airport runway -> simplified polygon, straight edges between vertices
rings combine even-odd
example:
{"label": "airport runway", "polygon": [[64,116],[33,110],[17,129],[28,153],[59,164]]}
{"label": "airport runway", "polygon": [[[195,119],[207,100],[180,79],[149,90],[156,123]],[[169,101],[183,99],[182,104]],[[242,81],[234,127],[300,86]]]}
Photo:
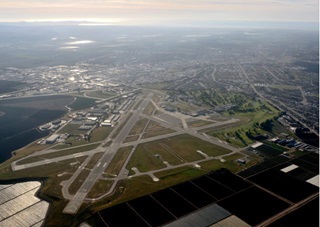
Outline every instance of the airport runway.
{"label": "airport runway", "polygon": [[83,202],[88,193],[94,185],[96,181],[100,178],[103,172],[106,168],[105,163],[109,164],[112,160],[117,151],[120,147],[122,141],[126,138],[133,127],[139,119],[140,115],[149,103],[154,93],[150,93],[143,101],[138,108],[133,114],[114,140],[110,147],[106,148],[107,149],[103,156],[102,156],[98,162],[93,168],[91,172],[78,191],[73,198],[69,202],[65,208],[64,207],[63,213],[76,214]]}
{"label": "airport runway", "polygon": [[[143,100],[138,109],[132,112],[132,115],[124,126],[118,125],[122,128],[109,147],[103,147],[104,143],[98,142],[102,144],[97,148],[89,151],[63,156],[56,158],[47,159],[27,164],[17,165],[15,161],[12,165],[13,170],[21,170],[57,162],[82,156],[88,156],[84,163],[81,165],[69,180],[62,182],[62,191],[64,198],[69,199],[69,202],[62,212],[72,214],[76,214],[82,204],[86,200],[94,201],[97,199],[86,199],[86,197],[96,182],[101,178],[102,174],[111,162],[119,148],[129,146],[133,146],[131,153],[132,154],[138,144],[144,143],[166,138],[183,134],[189,134],[198,138],[225,148],[231,150],[231,154],[243,149],[235,148],[224,142],[220,141],[213,137],[209,136],[204,133],[199,134],[198,131],[205,129],[213,128],[234,123],[238,121],[238,119],[233,119],[222,122],[218,122],[208,125],[192,128],[181,127],[163,119],[152,116],[146,116],[143,112],[150,102],[153,94],[151,93]],[[167,128],[175,129],[175,132],[144,139],[139,138],[138,140],[133,142],[123,143],[141,116],[148,119],[156,122]],[[75,195],[71,195],[68,189],[92,157],[96,152],[104,152],[104,154],[92,169],[89,175],[83,183]],[[127,177],[128,172],[125,168],[124,164],[119,174],[114,180],[114,182],[111,188],[104,196],[110,194],[116,186],[118,181]],[[37,154],[42,154],[61,151],[62,150],[50,150],[52,149],[43,151]],[[196,162],[182,164],[182,166],[196,164]],[[173,167],[169,165],[166,169],[176,168],[177,166]],[[138,173],[141,174],[148,174],[150,173]],[[220,157],[211,157],[214,158],[221,158]],[[152,176],[153,172],[149,175]],[[114,130],[115,133],[118,130]]]}

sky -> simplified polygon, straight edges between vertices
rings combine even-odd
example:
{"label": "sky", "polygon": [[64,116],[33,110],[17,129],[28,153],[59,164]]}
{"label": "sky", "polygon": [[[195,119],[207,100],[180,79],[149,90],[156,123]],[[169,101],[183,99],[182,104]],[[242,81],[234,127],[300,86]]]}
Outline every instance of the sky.
{"label": "sky", "polygon": [[235,22],[239,23],[280,22],[319,22],[319,0],[8,0],[0,0],[0,22],[6,22],[29,21],[81,21],[98,22],[103,24],[122,25],[183,25],[202,26],[218,23],[231,23]]}

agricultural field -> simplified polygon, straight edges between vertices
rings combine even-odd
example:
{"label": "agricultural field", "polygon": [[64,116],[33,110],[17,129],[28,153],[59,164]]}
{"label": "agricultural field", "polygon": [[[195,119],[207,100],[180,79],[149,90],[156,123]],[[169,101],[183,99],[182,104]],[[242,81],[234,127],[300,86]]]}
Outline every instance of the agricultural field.
{"label": "agricultural field", "polygon": [[276,156],[286,151],[287,151],[287,149],[276,145],[274,144],[264,144],[254,149],[256,150],[264,156],[269,157],[269,158],[272,157]]}

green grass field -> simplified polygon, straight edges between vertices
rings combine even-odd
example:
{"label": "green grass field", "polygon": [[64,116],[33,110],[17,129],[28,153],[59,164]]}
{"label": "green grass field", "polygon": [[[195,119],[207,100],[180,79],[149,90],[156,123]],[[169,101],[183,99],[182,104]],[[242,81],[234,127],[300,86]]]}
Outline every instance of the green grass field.
{"label": "green grass field", "polygon": [[71,124],[69,123],[59,130],[59,133],[65,133],[77,135],[82,134],[83,134],[87,131],[77,129],[82,125],[78,124]]}
{"label": "green grass field", "polygon": [[76,193],[90,173],[90,171],[86,169],[83,169],[77,177],[72,183],[68,189],[69,193],[72,194],[76,194]]}
{"label": "green grass field", "polygon": [[220,160],[213,160],[201,162],[199,164],[203,170],[212,171],[222,168],[226,168],[233,172],[238,172],[250,166],[255,163],[255,161],[251,161],[245,164],[240,164],[235,161],[242,158],[246,157],[242,154],[238,153],[228,156],[224,157],[225,162],[221,162]]}
{"label": "green grass field", "polygon": [[240,112],[236,112],[231,115],[229,113],[225,113],[225,116],[230,117],[234,117],[240,119],[240,122],[236,122],[236,126],[232,126],[226,129],[220,129],[214,130],[207,133],[222,140],[227,142],[236,147],[244,147],[255,142],[249,138],[246,133],[249,132],[253,134],[264,134],[269,132],[262,129],[259,125],[269,119],[273,119],[275,117],[280,113],[276,109],[269,105],[264,103],[254,102],[254,106],[256,109],[252,112],[248,112],[244,113]]}
{"label": "green grass field", "polygon": [[140,119],[139,119],[134,126],[130,132],[129,135],[136,135],[142,133],[147,124],[149,120],[144,118]]}
{"label": "green grass field", "polygon": [[150,102],[143,112],[143,114],[147,114],[145,115],[151,116],[155,109],[154,105]]}
{"label": "green grass field", "polygon": [[[182,164],[183,163],[180,159],[179,157],[178,157],[169,150],[159,141],[155,141],[148,143],[140,144],[137,148],[130,161],[128,164],[127,169],[129,170],[133,167],[137,167],[139,171],[144,172],[157,169],[164,168],[165,166],[162,161],[167,161],[169,164],[174,165]],[[156,157],[157,154],[160,157]]]}
{"label": "green grass field", "polygon": [[199,127],[207,125],[213,124],[214,122],[207,121],[198,119],[191,119],[187,121],[188,128],[189,127]]}
{"label": "green grass field", "polygon": [[127,166],[126,167],[130,172],[131,168],[135,167],[141,172],[145,172],[158,169],[165,168],[166,166],[160,158],[155,157],[155,153],[144,146],[147,144],[140,144],[136,149],[129,162]]}
{"label": "green grass field", "polygon": [[104,194],[108,192],[111,187],[114,181],[108,180],[99,179],[94,185],[90,191],[87,196],[89,198],[96,198],[103,195]]}
{"label": "green grass field", "polygon": [[90,142],[96,142],[105,140],[110,135],[114,128],[110,127],[100,126],[102,127],[99,127],[95,129],[94,130],[91,135]]}
{"label": "green grass field", "polygon": [[125,138],[124,143],[136,141],[139,139],[139,135],[132,135],[134,136],[130,136],[126,137],[126,140]]}
{"label": "green grass field", "polygon": [[205,158],[196,151],[199,150],[211,156],[216,156],[220,155],[227,154],[231,151],[189,135],[185,134],[177,136],[142,144],[139,145],[136,150],[128,164],[126,168],[130,171],[132,167],[136,167],[141,172],[145,172],[160,169],[166,167],[163,161],[167,161],[169,164],[174,165],[182,164],[182,163],[195,161],[200,160]]}
{"label": "green grass field", "polygon": [[155,137],[161,135],[163,135],[175,132],[174,130],[167,128],[163,128],[163,129],[152,131],[145,133],[144,133],[142,137],[143,139],[148,138]]}
{"label": "green grass field", "polygon": [[195,151],[199,150],[205,153],[210,156],[216,156],[226,154],[232,151],[230,151],[226,149],[210,143],[202,140],[200,139],[187,134],[177,136],[168,138],[162,142],[166,145],[178,155],[188,162],[189,162],[200,160],[204,157]]}
{"label": "green grass field", "polygon": [[155,182],[147,175],[136,177],[120,182],[120,186],[124,188],[123,192],[120,196],[113,200],[107,205],[109,206],[136,198],[174,185],[196,177],[206,173],[204,171],[189,167],[184,167],[171,170],[166,170],[155,174],[160,180],[159,182]]}
{"label": "green grass field", "polygon": [[121,169],[123,165],[130,153],[132,149],[131,145],[130,147],[126,147],[122,148],[119,149],[106,169],[104,173],[108,176],[106,177],[111,177],[117,175]]}
{"label": "green grass field", "polygon": [[99,153],[94,154],[91,158],[87,164],[85,168],[90,169],[92,169],[97,163],[102,156],[103,154],[103,152],[99,152]]}

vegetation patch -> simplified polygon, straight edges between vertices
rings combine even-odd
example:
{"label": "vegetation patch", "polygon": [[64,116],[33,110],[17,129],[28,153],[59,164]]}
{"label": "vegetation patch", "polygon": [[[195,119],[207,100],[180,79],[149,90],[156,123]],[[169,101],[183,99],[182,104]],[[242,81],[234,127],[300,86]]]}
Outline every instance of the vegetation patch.
{"label": "vegetation patch", "polygon": [[151,116],[155,109],[155,105],[154,107],[153,103],[150,102],[147,106],[143,112],[143,114],[145,114],[149,116]]}
{"label": "vegetation patch", "polygon": [[236,161],[238,159],[244,158],[244,155],[238,154],[233,155],[227,156],[223,158],[226,161],[222,162],[221,161],[216,159],[208,161],[201,162],[198,164],[202,167],[200,168],[203,169],[207,171],[213,171],[222,168],[226,168],[233,172],[238,172],[246,168],[248,168],[248,166],[251,166],[251,162],[249,162],[245,164],[241,164]]}
{"label": "vegetation patch", "polygon": [[89,169],[89,170],[93,168],[97,163],[100,159],[104,153],[103,152],[99,152],[99,153],[94,154],[91,158],[89,162],[87,164],[85,168]]}
{"label": "vegetation patch", "polygon": [[139,135],[134,135],[132,136],[125,137],[127,138],[124,140],[124,144],[125,143],[136,141],[139,139]]}
{"label": "vegetation patch", "polygon": [[[57,162],[51,163],[45,165],[39,166],[17,171],[12,171],[10,167],[4,166],[1,167],[0,172],[1,176],[0,179],[2,180],[27,178],[31,178],[43,177],[41,178],[53,177],[53,178],[57,177],[57,174],[65,172],[70,172],[72,173],[76,171],[80,165],[87,157],[88,156],[84,156],[76,159],[74,158],[70,158],[70,159]],[[75,163],[72,166],[71,163]]]}
{"label": "vegetation patch", "polygon": [[108,192],[111,188],[114,181],[108,180],[99,179],[94,185],[90,191],[87,196],[89,198],[97,198],[103,195]]}
{"label": "vegetation patch", "polygon": [[181,167],[169,170],[165,170],[154,174],[154,175],[160,179],[160,181],[166,180],[164,181],[170,181],[183,182],[197,177],[206,173],[207,172],[191,167],[187,166],[185,167]]}
{"label": "vegetation patch", "polygon": [[113,177],[117,175],[120,171],[123,165],[127,159],[132,149],[132,146],[128,147],[124,147],[119,149],[114,157],[106,169],[104,173],[105,175],[106,173],[107,177]]}
{"label": "vegetation patch", "polygon": [[142,133],[147,124],[149,120],[144,118],[140,119],[139,119],[134,126],[130,132],[129,135],[136,135]]}
{"label": "vegetation patch", "polygon": [[203,159],[203,156],[198,153],[197,150],[199,150],[205,153],[210,156],[214,156],[226,154],[232,151],[226,149],[202,140],[200,139],[187,134],[182,134],[184,135],[174,136],[176,137],[171,137],[165,140],[162,142],[166,145],[178,155],[188,162],[196,161],[199,160]]}
{"label": "vegetation patch", "polygon": [[101,141],[105,139],[110,135],[114,128],[110,127],[106,127],[103,126],[96,128],[92,133],[89,141],[92,142],[96,142]]}
{"label": "vegetation patch", "polygon": [[150,150],[147,144],[140,144],[136,149],[129,162],[126,168],[131,171],[131,168],[135,167],[141,172],[145,172],[158,169],[165,168],[166,166],[163,162],[163,161],[158,155],[157,157],[157,152]]}
{"label": "vegetation patch", "polygon": [[85,180],[89,175],[90,173],[90,171],[86,169],[83,169],[80,173],[72,183],[69,187],[68,189],[69,193],[74,195],[74,194],[78,193],[76,192],[78,191]]}
{"label": "vegetation patch", "polygon": [[188,126],[193,128],[195,127],[199,127],[212,124],[215,122],[208,121],[197,119],[191,119],[191,122],[190,120],[187,122]]}
{"label": "vegetation patch", "polygon": [[181,168],[175,168],[177,169],[167,171],[167,170],[157,173],[154,175],[160,179],[160,181],[156,182],[153,181],[150,176],[146,175],[137,177],[134,177],[130,179],[121,181],[120,184],[124,189],[122,194],[111,203],[108,205],[112,205],[126,201],[148,194],[149,194],[174,185],[194,178],[201,175],[207,173],[201,170],[189,167],[183,167]]}
{"label": "vegetation patch", "polygon": [[74,135],[78,135],[83,134],[86,132],[82,130],[79,130],[80,124],[71,124],[69,123],[59,130],[59,133],[66,133]]}
{"label": "vegetation patch", "polygon": [[226,129],[219,130],[217,129],[208,133],[209,134],[222,140],[227,142],[236,147],[245,147],[254,142],[254,137],[258,135],[268,134],[263,125],[266,121],[271,120],[275,117],[280,113],[274,108],[267,104],[263,102],[254,102],[254,105],[252,104],[255,108],[251,111],[245,113],[239,112],[230,111],[224,115],[233,116],[241,120],[235,124],[238,126],[232,126]]}
{"label": "vegetation patch", "polygon": [[142,137],[143,139],[148,138],[154,137],[167,134],[175,132],[174,130],[168,128],[164,128],[162,129],[157,131],[153,131],[145,133],[144,133]]}

